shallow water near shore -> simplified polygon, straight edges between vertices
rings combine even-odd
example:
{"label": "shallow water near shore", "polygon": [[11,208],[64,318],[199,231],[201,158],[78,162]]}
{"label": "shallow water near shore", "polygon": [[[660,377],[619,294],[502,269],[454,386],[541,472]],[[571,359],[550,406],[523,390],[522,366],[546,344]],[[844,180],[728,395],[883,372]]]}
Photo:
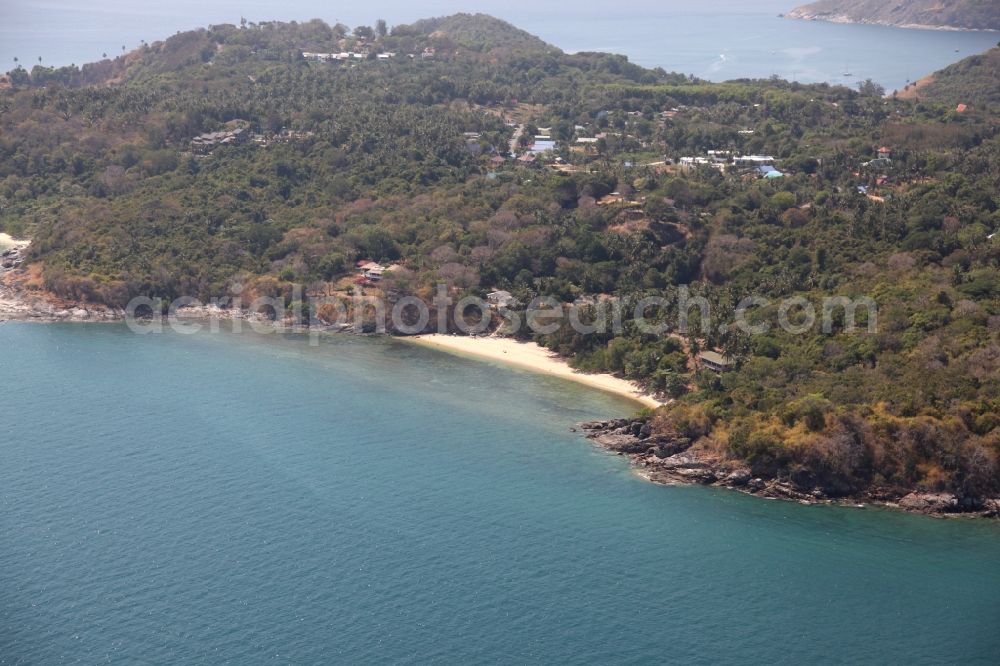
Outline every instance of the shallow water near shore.
{"label": "shallow water near shore", "polygon": [[633,403],[558,379],[452,356],[390,340],[336,336],[313,348],[303,338],[253,334],[133,335],[122,325],[0,324],[0,571],[0,654],[10,663],[665,663],[993,663],[1000,650],[1000,525],[990,521],[941,520],[884,511],[800,506],[711,489],[659,487],[634,477],[624,459],[599,451],[568,428],[583,419],[628,415]]}

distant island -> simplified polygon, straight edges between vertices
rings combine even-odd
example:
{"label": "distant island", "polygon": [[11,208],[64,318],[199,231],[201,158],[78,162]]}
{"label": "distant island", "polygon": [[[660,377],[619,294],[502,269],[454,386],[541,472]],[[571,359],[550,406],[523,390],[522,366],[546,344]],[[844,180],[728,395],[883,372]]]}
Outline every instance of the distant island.
{"label": "distant island", "polygon": [[877,0],[820,0],[797,8],[787,14],[788,18],[846,23],[863,23],[908,28],[970,30],[1000,30],[1000,1],[994,0],[893,0],[888,2]]}

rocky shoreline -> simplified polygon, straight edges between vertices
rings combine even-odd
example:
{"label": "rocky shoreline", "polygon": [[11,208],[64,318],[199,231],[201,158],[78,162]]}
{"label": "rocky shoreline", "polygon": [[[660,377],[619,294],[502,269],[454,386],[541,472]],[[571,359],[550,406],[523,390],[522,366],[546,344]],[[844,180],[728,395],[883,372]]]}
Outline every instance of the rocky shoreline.
{"label": "rocky shoreline", "polygon": [[[126,310],[100,304],[80,303],[63,300],[43,290],[28,286],[30,276],[16,265],[9,268],[0,269],[0,323],[7,321],[19,321],[45,323],[69,322],[74,323],[109,323],[126,321],[127,316]],[[352,325],[333,325],[304,329],[290,319],[273,320],[264,313],[222,308],[214,304],[182,306],[172,315],[181,321],[242,321],[263,326],[284,327],[294,331],[303,330],[334,333],[355,332]],[[164,316],[161,321],[165,323],[169,320]]]}
{"label": "rocky shoreline", "polygon": [[24,252],[19,248],[15,247],[4,251],[0,258],[0,321],[73,322],[103,322],[118,321],[124,319],[125,314],[123,310],[100,305],[75,303],[57,298],[43,290],[29,287],[30,277],[27,271],[21,268]]}
{"label": "rocky shoreline", "polygon": [[652,482],[665,485],[700,485],[724,488],[763,498],[798,502],[804,504],[833,504],[861,508],[872,505],[935,516],[1000,517],[1000,498],[989,499],[976,504],[947,493],[900,492],[887,489],[873,490],[849,497],[829,497],[820,488],[802,489],[786,480],[755,476],[745,464],[727,459],[683,437],[655,434],[647,419],[635,418],[586,422],[578,425],[586,437],[601,448],[629,458],[641,476]]}
{"label": "rocky shoreline", "polygon": [[[126,312],[123,308],[110,307],[102,304],[80,303],[62,299],[32,284],[32,276],[22,265],[25,258],[27,242],[4,250],[0,255],[0,323],[7,321],[22,321],[46,323],[65,322],[118,322],[126,320]],[[274,322],[262,314],[241,310],[226,309],[213,305],[193,305],[180,308],[176,313],[177,319],[190,320],[250,321],[263,324],[280,324],[283,322]]]}
{"label": "rocky shoreline", "polygon": [[928,30],[952,32],[999,32],[991,28],[972,28],[942,25],[911,23],[897,23],[889,20],[869,19],[856,19],[850,15],[840,14],[806,13],[798,13],[790,12],[784,16],[790,19],[825,22],[839,24],[862,25],[869,25],[916,30]]}

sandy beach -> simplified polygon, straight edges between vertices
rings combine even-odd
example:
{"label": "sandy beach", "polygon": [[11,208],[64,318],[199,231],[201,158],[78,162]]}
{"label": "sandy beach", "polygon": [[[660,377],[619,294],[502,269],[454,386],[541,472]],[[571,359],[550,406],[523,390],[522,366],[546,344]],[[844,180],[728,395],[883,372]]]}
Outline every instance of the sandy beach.
{"label": "sandy beach", "polygon": [[498,337],[474,337],[438,334],[429,334],[398,339],[453,353],[501,362],[536,372],[566,379],[633,400],[647,407],[655,408],[665,404],[645,393],[633,382],[607,374],[586,374],[573,369],[561,357],[534,343],[520,342],[510,338]]}

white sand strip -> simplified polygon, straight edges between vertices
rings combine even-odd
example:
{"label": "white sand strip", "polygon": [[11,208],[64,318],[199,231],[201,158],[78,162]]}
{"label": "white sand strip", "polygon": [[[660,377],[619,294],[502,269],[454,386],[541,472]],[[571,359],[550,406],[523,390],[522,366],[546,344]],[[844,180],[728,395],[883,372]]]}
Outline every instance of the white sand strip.
{"label": "white sand strip", "polygon": [[511,338],[497,337],[477,337],[437,334],[398,338],[439,350],[501,362],[536,372],[569,380],[630,399],[649,407],[658,407],[664,404],[646,393],[635,383],[609,374],[586,374],[573,369],[558,355],[534,343],[519,342]]}

